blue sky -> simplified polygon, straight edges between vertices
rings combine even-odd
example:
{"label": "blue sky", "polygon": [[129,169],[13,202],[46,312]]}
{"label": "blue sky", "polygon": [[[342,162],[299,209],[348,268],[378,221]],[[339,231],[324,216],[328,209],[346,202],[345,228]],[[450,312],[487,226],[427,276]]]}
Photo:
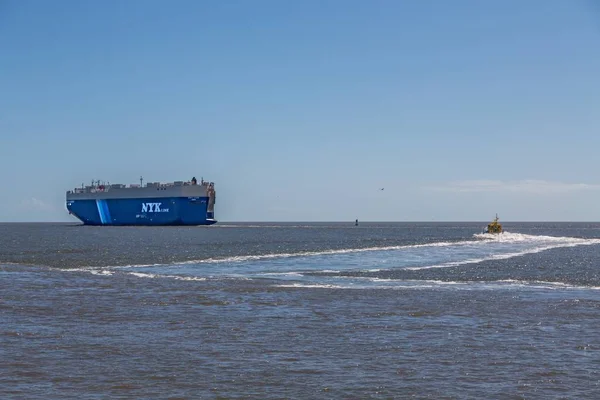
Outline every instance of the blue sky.
{"label": "blue sky", "polygon": [[424,0],[420,1],[173,1],[138,0],[76,1],[6,0],[0,2],[0,221],[73,221],[64,208],[65,191],[93,179],[136,184],[141,174],[149,181],[187,180],[195,176],[215,181],[218,195],[216,215],[220,221],[329,221],[346,220],[425,221],[489,220],[497,212],[503,220],[600,220],[600,151],[600,8],[591,1],[538,0],[505,2]]}

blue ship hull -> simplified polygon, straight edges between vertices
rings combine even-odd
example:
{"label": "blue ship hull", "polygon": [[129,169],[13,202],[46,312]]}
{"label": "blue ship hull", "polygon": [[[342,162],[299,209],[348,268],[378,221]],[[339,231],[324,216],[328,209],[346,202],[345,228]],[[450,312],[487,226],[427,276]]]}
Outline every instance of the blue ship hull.
{"label": "blue ship hull", "polygon": [[103,199],[95,199],[67,200],[66,206],[69,212],[80,220],[86,225],[103,225],[124,226],[128,225],[141,226],[205,225],[211,225],[217,222],[214,218],[214,213],[207,211],[209,197],[167,197],[145,198]]}

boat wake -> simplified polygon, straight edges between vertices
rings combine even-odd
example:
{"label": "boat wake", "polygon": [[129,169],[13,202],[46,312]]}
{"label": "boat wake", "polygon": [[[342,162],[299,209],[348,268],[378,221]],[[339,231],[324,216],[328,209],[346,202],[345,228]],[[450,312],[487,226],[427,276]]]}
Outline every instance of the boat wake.
{"label": "boat wake", "polygon": [[518,290],[523,289],[544,291],[553,290],[584,291],[596,291],[600,290],[600,286],[587,286],[566,284],[561,282],[541,281],[528,281],[505,279],[507,280],[485,281],[465,281],[461,282],[453,281],[427,280],[388,280],[386,281],[375,278],[370,278],[361,282],[357,279],[350,282],[326,283],[300,282],[294,282],[278,283],[273,286],[284,288],[315,289],[323,288],[330,289],[345,289],[364,290],[368,289],[403,290],[447,289],[452,290]]}
{"label": "boat wake", "polygon": [[[553,249],[600,244],[600,239],[590,239],[570,237],[558,237],[504,232],[500,234],[475,234],[471,240],[437,242],[421,244],[362,248],[334,249],[320,251],[232,256],[234,257],[201,259],[169,264],[111,266],[102,268],[90,267],[66,270],[64,271],[86,271],[100,276],[115,277],[123,274],[140,278],[158,278],[194,281],[206,281],[227,279],[260,280],[271,280],[273,284],[285,287],[390,288],[445,287],[452,286],[450,282],[438,283],[434,280],[413,282],[402,279],[381,279],[398,271],[420,271],[479,264],[487,261],[506,260]],[[494,287],[521,286],[524,284],[506,281],[493,283]],[[471,280],[456,284],[462,287],[471,287],[476,284]],[[489,283],[478,282],[479,287],[489,287]]]}

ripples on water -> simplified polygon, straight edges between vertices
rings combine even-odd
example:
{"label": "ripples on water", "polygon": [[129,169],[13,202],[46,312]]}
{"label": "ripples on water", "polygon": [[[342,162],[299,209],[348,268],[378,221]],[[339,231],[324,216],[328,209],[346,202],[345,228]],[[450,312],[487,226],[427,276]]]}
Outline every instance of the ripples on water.
{"label": "ripples on water", "polygon": [[356,227],[340,224],[215,226],[208,228],[101,228],[44,224],[0,225],[3,243],[0,249],[0,342],[0,398],[12,398],[288,398],[600,398],[598,319],[600,315],[600,275],[598,271],[600,224],[505,224],[507,232],[500,237],[478,234],[482,224],[366,224]]}

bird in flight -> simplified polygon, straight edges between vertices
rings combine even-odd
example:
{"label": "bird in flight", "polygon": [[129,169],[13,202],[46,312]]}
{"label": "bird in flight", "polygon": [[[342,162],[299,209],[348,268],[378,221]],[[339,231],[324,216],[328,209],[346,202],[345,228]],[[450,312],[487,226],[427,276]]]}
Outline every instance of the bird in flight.
{"label": "bird in flight", "polygon": [[384,189],[385,188],[380,188],[379,190],[383,191]]}

